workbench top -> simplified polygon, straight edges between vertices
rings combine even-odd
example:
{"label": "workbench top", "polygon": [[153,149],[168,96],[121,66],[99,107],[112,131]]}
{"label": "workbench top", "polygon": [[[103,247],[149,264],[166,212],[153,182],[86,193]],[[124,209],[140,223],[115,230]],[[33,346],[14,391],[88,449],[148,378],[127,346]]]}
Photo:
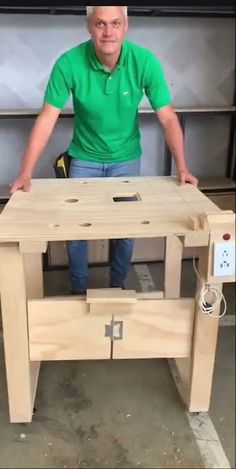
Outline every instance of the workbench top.
{"label": "workbench top", "polygon": [[[170,176],[166,177],[101,178],[85,179],[33,179],[30,192],[18,191],[12,195],[0,216],[0,242],[71,240],[76,239],[108,239],[128,237],[137,238],[157,237],[173,234],[182,236],[193,231],[191,217],[197,218],[200,214],[218,213],[222,211],[198,189],[189,184],[179,185],[177,177]],[[132,201],[115,201],[114,198],[135,196],[136,200]]]}

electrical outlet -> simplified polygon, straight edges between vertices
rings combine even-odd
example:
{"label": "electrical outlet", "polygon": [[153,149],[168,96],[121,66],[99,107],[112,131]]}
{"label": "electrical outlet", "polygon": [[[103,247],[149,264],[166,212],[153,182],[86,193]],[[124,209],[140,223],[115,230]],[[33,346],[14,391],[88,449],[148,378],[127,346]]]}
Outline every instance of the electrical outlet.
{"label": "electrical outlet", "polygon": [[235,271],[235,241],[225,242],[218,242],[214,243],[214,254],[213,275],[216,276],[230,276],[234,275]]}

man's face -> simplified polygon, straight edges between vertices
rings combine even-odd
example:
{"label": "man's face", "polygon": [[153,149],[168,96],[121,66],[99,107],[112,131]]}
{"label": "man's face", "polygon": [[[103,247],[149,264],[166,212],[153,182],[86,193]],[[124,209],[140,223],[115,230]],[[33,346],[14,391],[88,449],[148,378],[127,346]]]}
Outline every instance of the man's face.
{"label": "man's face", "polygon": [[90,16],[88,20],[88,29],[95,46],[96,51],[100,52],[102,54],[111,55],[116,53],[120,51],[121,45],[126,32],[128,26],[128,22],[123,13],[121,7],[113,6],[109,7],[105,6],[100,6],[95,8],[93,12]]}

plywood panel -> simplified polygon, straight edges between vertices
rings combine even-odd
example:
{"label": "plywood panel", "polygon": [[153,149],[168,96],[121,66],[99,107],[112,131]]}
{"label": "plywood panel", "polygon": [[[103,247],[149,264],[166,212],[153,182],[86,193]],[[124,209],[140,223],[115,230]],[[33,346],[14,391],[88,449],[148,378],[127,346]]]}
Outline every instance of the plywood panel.
{"label": "plywood panel", "polygon": [[106,326],[111,323],[112,318],[116,321],[123,321],[123,340],[113,342],[113,358],[184,357],[190,356],[193,321],[194,303],[193,299],[169,300],[138,299],[137,303],[129,304],[101,303],[94,306],[92,314],[88,313],[90,306],[84,299],[58,298],[42,299],[44,300],[32,300],[28,301],[30,355],[31,360],[93,359],[110,358],[110,339],[105,335]]}
{"label": "plywood panel", "polygon": [[111,314],[107,313],[97,316],[92,316],[88,314],[89,310],[89,306],[84,299],[68,299],[68,296],[64,299],[58,297],[42,300],[29,300],[28,307],[29,336],[30,360],[63,360],[86,359],[106,359],[110,358],[110,340],[105,335],[105,325],[111,321]]}
{"label": "plywood panel", "polygon": [[[137,238],[143,238],[162,237],[170,234],[183,235],[192,231],[190,220],[192,216],[198,217],[202,213],[217,213],[221,210],[196,188],[188,184],[180,186],[176,177],[163,177],[105,178],[81,179],[54,179],[32,180],[32,186],[30,192],[19,191],[13,194],[0,218],[0,240],[4,241],[27,240],[40,240],[95,239],[114,239],[126,237]],[[136,201],[122,202],[115,202],[115,197],[129,197],[134,196],[138,197]]]}
{"label": "plywood panel", "polygon": [[115,321],[123,321],[123,340],[115,340],[113,346],[113,358],[140,358],[169,357],[186,357],[190,355],[194,310],[194,301],[191,299],[183,299],[179,300],[160,300],[156,301],[150,300],[139,300],[136,305],[132,305],[132,312],[125,315],[119,314],[119,308],[115,314],[115,308],[113,308],[114,318]]}
{"label": "plywood panel", "polygon": [[87,289],[87,295],[86,299],[87,303],[92,304],[104,303],[115,304],[132,304],[137,302],[137,296],[135,290],[124,290],[120,288],[107,288],[102,289]]}

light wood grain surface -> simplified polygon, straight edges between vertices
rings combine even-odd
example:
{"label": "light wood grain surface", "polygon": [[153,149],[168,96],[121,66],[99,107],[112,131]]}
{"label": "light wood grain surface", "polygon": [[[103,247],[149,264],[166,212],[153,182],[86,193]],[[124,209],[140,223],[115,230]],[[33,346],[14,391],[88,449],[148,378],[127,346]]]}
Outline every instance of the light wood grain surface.
{"label": "light wood grain surface", "polygon": [[29,335],[30,359],[35,360],[88,359],[110,358],[110,339],[104,335],[106,326],[110,324],[111,320],[123,322],[123,340],[113,342],[113,358],[186,357],[190,355],[194,313],[194,300],[189,298],[173,300],[154,300],[144,296],[134,304],[97,303],[96,310],[91,314],[86,299],[61,297],[39,300],[29,300],[28,305]]}
{"label": "light wood grain surface", "polygon": [[[220,209],[204,195],[201,191],[189,184],[180,186],[176,177],[164,177],[108,178],[78,179],[33,179],[30,192],[16,191],[10,199],[0,217],[0,241],[19,241],[28,240],[32,241],[43,240],[47,241],[77,239],[108,239],[128,237],[140,238],[145,237],[165,236],[169,234],[184,235],[193,231],[191,216],[197,217],[203,213],[212,214],[219,213]],[[137,201],[115,202],[114,197],[130,197],[136,195]]]}

